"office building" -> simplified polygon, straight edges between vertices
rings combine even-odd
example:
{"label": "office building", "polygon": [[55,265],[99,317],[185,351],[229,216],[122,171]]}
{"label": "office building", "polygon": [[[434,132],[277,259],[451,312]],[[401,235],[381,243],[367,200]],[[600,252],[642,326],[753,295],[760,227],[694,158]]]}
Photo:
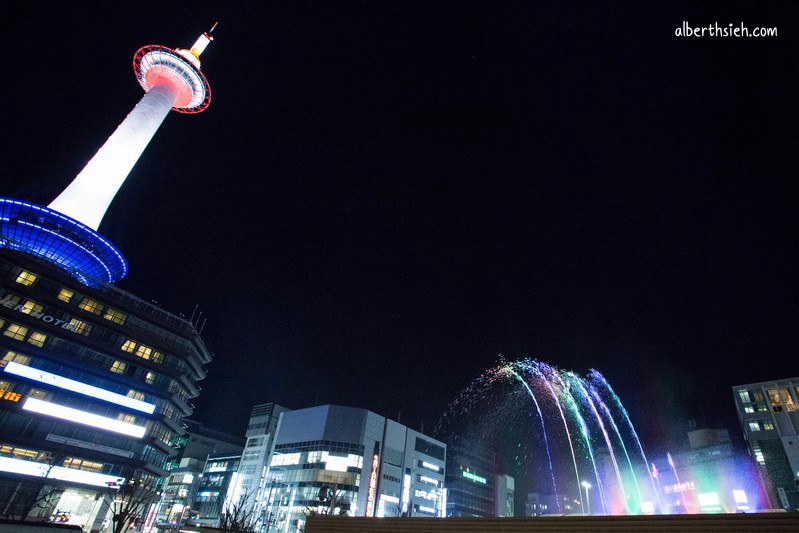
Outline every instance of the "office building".
{"label": "office building", "polygon": [[161,490],[161,497],[154,511],[156,525],[183,525],[193,514],[193,504],[198,491],[204,482],[203,475],[211,455],[234,455],[239,459],[244,443],[244,439],[213,430],[198,422],[186,420],[187,433],[176,440],[178,455],[167,463],[166,468],[169,472]]}
{"label": "office building", "polygon": [[799,378],[792,378],[735,386],[733,390],[738,417],[751,454],[759,466],[764,477],[772,507],[790,510],[799,509],[799,441]]}
{"label": "office building", "polygon": [[193,504],[189,513],[189,523],[203,526],[218,527],[220,522],[220,518],[223,512],[227,494],[232,482],[235,478],[239,469],[241,453],[232,455],[228,454],[213,455],[209,456],[199,480]]}
{"label": "office building", "polygon": [[251,413],[246,432],[246,444],[240,459],[238,471],[234,481],[230,485],[227,501],[232,504],[241,504],[260,516],[263,504],[263,495],[266,489],[266,473],[268,466],[274,438],[281,413],[287,412],[288,408],[272,403],[267,403],[254,406]]}
{"label": "office building", "polygon": [[444,485],[447,449],[444,443],[368,410],[334,405],[325,405],[282,413],[272,447],[264,492],[260,498],[263,502],[263,516],[279,531],[289,533],[301,531],[307,511],[355,516],[383,517],[396,516],[443,516],[446,505],[446,493]]}
{"label": "office building", "polygon": [[447,500],[446,517],[483,517],[514,516],[515,481],[513,477],[500,473],[494,453],[474,445],[456,443],[450,445],[448,453],[446,487],[447,485]]}

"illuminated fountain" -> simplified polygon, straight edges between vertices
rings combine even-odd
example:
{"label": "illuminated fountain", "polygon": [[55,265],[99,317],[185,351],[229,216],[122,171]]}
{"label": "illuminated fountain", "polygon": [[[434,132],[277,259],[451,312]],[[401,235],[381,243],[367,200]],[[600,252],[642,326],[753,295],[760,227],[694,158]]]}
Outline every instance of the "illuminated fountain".
{"label": "illuminated fountain", "polygon": [[[529,359],[499,365],[482,374],[449,405],[436,430],[437,436],[447,441],[488,450],[504,461],[505,470],[529,485],[529,491],[550,495],[555,507],[549,510],[553,513],[611,514],[648,514],[698,512],[734,512],[764,508],[761,491],[751,489],[761,485],[747,458],[735,458],[727,445],[728,461],[721,467],[704,464],[704,474],[693,474],[691,465],[674,469],[665,476],[647,456],[626,409],[606,379],[597,370],[591,370],[586,377]],[[683,481],[671,481],[679,475]]]}

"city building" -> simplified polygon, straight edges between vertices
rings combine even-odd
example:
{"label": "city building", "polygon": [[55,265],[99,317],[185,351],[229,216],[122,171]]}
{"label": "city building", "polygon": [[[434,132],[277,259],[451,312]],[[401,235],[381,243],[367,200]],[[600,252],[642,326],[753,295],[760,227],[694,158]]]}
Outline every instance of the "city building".
{"label": "city building", "polygon": [[477,446],[458,443],[450,445],[448,450],[446,483],[447,491],[446,517],[481,517],[514,516],[515,481],[511,476],[499,473],[496,457],[493,452],[481,449]]}
{"label": "city building", "polygon": [[[24,504],[12,498],[18,481],[37,491],[64,489],[63,496],[42,514],[55,510],[71,513],[71,522],[83,525],[99,512],[94,502],[98,489],[141,474],[154,480],[165,475],[164,465],[177,453],[173,446],[184,430],[182,419],[193,412],[189,400],[200,393],[196,382],[206,376],[203,367],[212,357],[191,323],[111,286],[90,289],[60,270],[22,254],[1,250],[0,255],[0,347],[2,351],[0,384],[3,394],[0,404],[0,480],[7,505]],[[37,478],[47,478],[47,488]]]}
{"label": "city building", "polygon": [[763,473],[772,507],[793,510],[799,509],[799,426],[799,378],[792,378],[735,386],[733,390],[738,417],[751,454]]}
{"label": "city building", "polygon": [[208,457],[197,487],[196,494],[189,514],[190,523],[204,526],[217,527],[224,508],[227,494],[233,480],[236,476],[239,469],[241,453],[233,454],[212,455]]}
{"label": "city building", "polygon": [[267,403],[254,406],[251,413],[246,432],[246,445],[240,459],[238,471],[234,481],[230,485],[227,502],[238,504],[242,503],[248,508],[252,508],[254,513],[261,513],[263,495],[266,488],[266,473],[268,466],[274,438],[281,413],[287,412],[288,408],[272,403]]}
{"label": "city building", "polygon": [[666,457],[653,461],[651,473],[658,489],[657,501],[642,511],[648,514],[655,512],[659,506],[661,514],[681,514],[754,512],[768,507],[759,473],[753,461],[744,451],[733,449],[729,433],[726,429],[701,428],[688,432],[689,449],[672,454],[668,453]]}
{"label": "city building", "polygon": [[204,481],[203,476],[210,455],[234,455],[240,457],[244,444],[244,439],[213,430],[197,422],[186,420],[187,433],[176,440],[178,455],[166,463],[165,467],[169,472],[161,491],[161,498],[155,510],[155,524],[185,524],[193,514],[193,504],[197,493]]}
{"label": "city building", "polygon": [[375,517],[394,516],[443,516],[446,508],[445,473],[447,449],[444,443],[368,410],[334,405],[325,405],[299,410],[282,412],[272,447],[264,490],[258,497],[262,504],[263,521],[285,533],[302,531],[307,511]]}
{"label": "city building", "polygon": [[495,512],[497,517],[511,517],[515,516],[515,482],[514,478],[506,474],[497,475],[497,487],[496,510]]}
{"label": "city building", "polygon": [[110,512],[101,495],[117,501],[133,487],[155,494],[157,485],[175,451],[176,438],[184,432],[183,418],[192,414],[190,399],[200,394],[197,382],[205,377],[204,367],[213,357],[192,323],[111,285],[127,274],[128,266],[122,254],[96,231],[105,213],[130,170],[171,108],[184,113],[200,112],[210,102],[210,89],[199,67],[199,55],[211,39],[204,33],[190,50],[174,50],[159,46],[145,46],[134,55],[134,71],[146,94],[76,178],[48,207],[8,198],[0,198],[0,444],[0,512],[7,517],[48,517],[54,512],[92,532],[101,529]]}

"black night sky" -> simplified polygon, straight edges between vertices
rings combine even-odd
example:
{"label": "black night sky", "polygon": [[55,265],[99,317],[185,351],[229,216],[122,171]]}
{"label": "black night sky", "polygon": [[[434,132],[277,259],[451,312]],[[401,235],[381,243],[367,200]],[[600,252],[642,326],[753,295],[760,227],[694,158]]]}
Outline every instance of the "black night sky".
{"label": "black night sky", "polygon": [[[594,366],[615,386],[649,447],[683,436],[687,420],[736,429],[732,385],[799,375],[797,155],[798,7],[797,2],[728,2],[662,7],[663,2],[389,2],[249,2],[245,3],[18,2],[2,7],[2,195],[47,204],[66,186],[143,95],[130,69],[133,52],[146,43],[186,48],[218,18],[216,40],[201,58],[214,95],[209,110],[196,116],[169,115],[113,204],[100,229],[126,256],[131,272],[118,286],[188,317],[197,304],[207,322],[202,335],[215,354],[194,418],[220,430],[242,433],[252,404],[271,401],[298,408],[324,402],[364,407],[429,431],[456,393],[500,358],[533,357],[583,374]],[[778,37],[755,39],[675,37],[684,20],[697,27],[712,24],[778,27]]]}

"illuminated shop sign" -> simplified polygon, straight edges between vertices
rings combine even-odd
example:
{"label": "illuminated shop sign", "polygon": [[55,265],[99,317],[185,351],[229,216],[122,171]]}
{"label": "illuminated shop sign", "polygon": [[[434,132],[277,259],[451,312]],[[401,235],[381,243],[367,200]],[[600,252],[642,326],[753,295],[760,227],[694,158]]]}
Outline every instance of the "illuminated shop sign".
{"label": "illuminated shop sign", "polygon": [[487,484],[487,479],[466,470],[462,470],[462,477],[470,480],[476,483],[483,484]]}
{"label": "illuminated shop sign", "polygon": [[138,426],[130,423],[84,411],[45,401],[33,398],[27,398],[22,407],[25,410],[58,418],[72,422],[127,435],[139,438],[143,437],[146,431],[145,426]]}
{"label": "illuminated shop sign", "polygon": [[374,516],[378,474],[379,466],[379,443],[376,442],[375,445],[369,482],[366,506],[366,512],[365,516],[370,517]]}
{"label": "illuminated shop sign", "polygon": [[406,473],[403,478],[402,500],[401,507],[402,512],[405,513],[408,511],[410,493],[411,477],[410,473],[410,468],[406,468]]}
{"label": "illuminated shop sign", "polygon": [[54,374],[19,364],[12,361],[6,365],[5,372],[30,379],[76,393],[81,394],[147,413],[154,413],[155,405],[132,398]]}
{"label": "illuminated shop sign", "polygon": [[125,478],[58,466],[53,466],[43,463],[6,457],[0,457],[0,471],[30,476],[41,477],[102,487],[107,487],[109,483],[121,484],[125,482]]}
{"label": "illuminated shop sign", "polygon": [[7,401],[18,403],[21,398],[21,394],[9,391],[0,390],[0,399]]}

